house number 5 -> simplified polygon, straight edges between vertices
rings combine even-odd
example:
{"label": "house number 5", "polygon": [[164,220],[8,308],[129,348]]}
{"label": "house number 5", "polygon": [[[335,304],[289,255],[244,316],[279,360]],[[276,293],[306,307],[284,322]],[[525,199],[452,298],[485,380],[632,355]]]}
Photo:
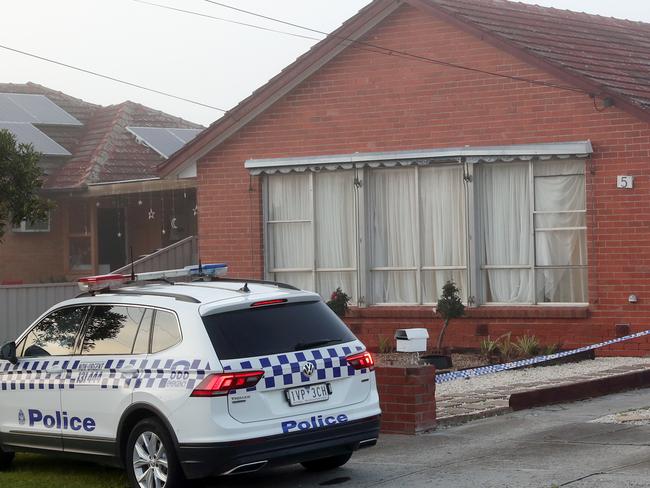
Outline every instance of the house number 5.
{"label": "house number 5", "polygon": [[617,188],[629,189],[633,188],[634,182],[634,177],[632,176],[618,176],[617,179]]}

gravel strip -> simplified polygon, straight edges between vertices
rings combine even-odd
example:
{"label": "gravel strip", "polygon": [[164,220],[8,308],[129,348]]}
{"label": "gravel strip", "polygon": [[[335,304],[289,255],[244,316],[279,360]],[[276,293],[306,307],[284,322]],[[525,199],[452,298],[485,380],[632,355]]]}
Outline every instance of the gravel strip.
{"label": "gravel strip", "polygon": [[[586,377],[583,379],[591,379],[598,376],[605,371],[620,368],[637,366],[641,368],[650,368],[650,357],[643,358],[633,357],[606,357],[554,366],[538,367],[519,370],[513,370],[467,379],[461,379],[436,385],[436,397],[459,394],[469,393],[473,391],[503,388],[506,389],[515,388],[522,384],[530,383],[534,384],[553,383],[560,383],[563,378],[569,381],[575,381],[575,377]],[[613,371],[609,374],[622,373]]]}

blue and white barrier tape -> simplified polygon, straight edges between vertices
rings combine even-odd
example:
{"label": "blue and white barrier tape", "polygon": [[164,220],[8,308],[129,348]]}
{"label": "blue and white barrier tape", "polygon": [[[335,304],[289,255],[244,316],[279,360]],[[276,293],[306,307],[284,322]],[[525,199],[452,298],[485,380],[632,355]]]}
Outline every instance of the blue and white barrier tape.
{"label": "blue and white barrier tape", "polygon": [[575,349],[542,356],[505,363],[446,373],[441,374],[436,376],[436,383],[438,384],[453,381],[459,379],[468,379],[472,377],[476,377],[531,365],[569,356],[579,353],[600,348],[614,344],[648,335],[650,335],[650,330],[646,330],[641,332],[583,347]]}

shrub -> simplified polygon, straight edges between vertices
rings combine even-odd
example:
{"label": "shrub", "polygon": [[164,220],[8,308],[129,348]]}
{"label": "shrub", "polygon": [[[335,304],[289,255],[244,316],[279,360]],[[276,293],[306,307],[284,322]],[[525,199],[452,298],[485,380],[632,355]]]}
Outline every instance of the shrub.
{"label": "shrub", "polygon": [[341,318],[345,316],[349,310],[348,304],[352,298],[342,291],[339,286],[331,295],[330,299],[327,304],[334,313]]}
{"label": "shrub", "polygon": [[453,281],[447,281],[442,290],[442,294],[437,303],[436,312],[443,320],[443,326],[440,332],[437,343],[437,350],[441,352],[445,334],[449,324],[452,319],[462,317],[464,314],[465,307],[460,296],[460,291]]}
{"label": "shrub", "polygon": [[379,339],[379,344],[378,349],[379,353],[385,354],[386,353],[390,353],[394,352],[394,348],[391,339],[386,337],[380,336]]}
{"label": "shrub", "polygon": [[518,338],[514,346],[519,355],[527,358],[536,356],[540,353],[541,347],[538,339],[534,336],[525,335],[519,338]]}

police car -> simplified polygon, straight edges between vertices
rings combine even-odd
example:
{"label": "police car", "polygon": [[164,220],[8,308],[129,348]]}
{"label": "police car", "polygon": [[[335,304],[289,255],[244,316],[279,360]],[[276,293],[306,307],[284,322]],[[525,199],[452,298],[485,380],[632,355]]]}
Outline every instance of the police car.
{"label": "police car", "polygon": [[[24,450],[75,454],[126,468],[132,487],[177,487],[186,479],[251,472],[273,465],[300,463],[309,470],[331,469],[346,464],[355,450],[374,445],[378,438],[380,411],[372,358],[363,345],[317,295],[275,282],[231,280],[223,277],[226,265],[208,265],[169,272],[89,277],[79,281],[86,293],[52,307],[15,341],[2,347],[0,354],[0,469],[9,467],[15,452]],[[194,281],[173,282],[169,279],[184,274],[193,275]]]}

